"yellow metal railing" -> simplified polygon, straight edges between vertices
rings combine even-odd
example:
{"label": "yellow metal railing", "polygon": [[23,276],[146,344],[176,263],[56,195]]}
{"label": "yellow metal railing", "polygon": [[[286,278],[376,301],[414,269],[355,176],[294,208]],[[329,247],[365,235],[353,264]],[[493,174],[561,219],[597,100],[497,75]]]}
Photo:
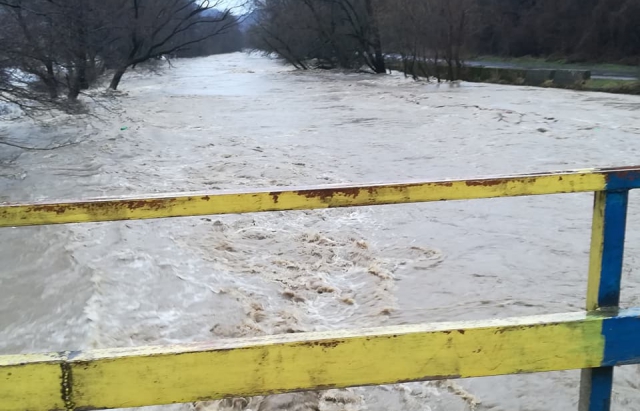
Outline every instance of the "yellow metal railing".
{"label": "yellow metal railing", "polygon": [[312,209],[583,192],[596,191],[586,312],[475,322],[443,323],[321,333],[312,333],[229,340],[187,345],[98,350],[47,354],[0,356],[0,411],[124,408],[299,391],[451,378],[459,378],[578,369],[584,369],[580,409],[605,411],[609,408],[613,366],[640,362],[640,309],[618,310],[628,191],[640,187],[640,167],[600,170],[588,170],[492,178],[362,186],[339,186],[305,189],[235,193],[215,193],[32,204],[0,205],[0,227],[6,227],[290,210]]}

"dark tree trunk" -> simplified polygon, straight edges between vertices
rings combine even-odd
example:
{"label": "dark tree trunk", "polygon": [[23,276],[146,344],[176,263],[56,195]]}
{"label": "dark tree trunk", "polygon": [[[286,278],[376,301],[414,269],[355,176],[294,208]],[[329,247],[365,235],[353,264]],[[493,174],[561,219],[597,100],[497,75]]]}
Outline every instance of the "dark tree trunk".
{"label": "dark tree trunk", "polygon": [[79,85],[79,89],[81,90],[85,90],[89,89],[90,85],[90,81],[88,75],[88,71],[86,65],[86,63],[81,63],[79,67],[78,68],[78,73],[77,73]]}
{"label": "dark tree trunk", "polygon": [[381,51],[382,50],[376,50],[373,64],[375,72],[375,73],[380,74],[386,74],[386,66],[384,57]]}
{"label": "dark tree trunk", "polygon": [[88,59],[86,70],[86,78],[89,83],[92,83],[96,81],[99,75],[96,61],[96,57],[95,55],[91,55]]}
{"label": "dark tree trunk", "polygon": [[447,37],[446,41],[447,41],[447,50],[445,58],[448,68],[448,81],[456,81],[453,63],[454,55],[454,41],[455,43],[454,34],[454,29],[452,23],[453,22],[449,22],[448,27]]}
{"label": "dark tree trunk", "polygon": [[50,99],[54,99],[58,98],[58,86],[55,78],[55,74],[52,62],[46,62],[46,67],[47,73],[44,82],[47,88]]}
{"label": "dark tree trunk", "polygon": [[68,91],[67,96],[70,101],[76,101],[79,95],[80,95],[82,82],[78,68],[74,68],[69,70],[69,74],[67,80],[68,87]]}
{"label": "dark tree trunk", "polygon": [[77,99],[80,94],[81,90],[81,84],[80,79],[76,76],[74,75],[69,84],[68,98],[71,102],[72,101],[78,100]]}
{"label": "dark tree trunk", "polygon": [[126,68],[120,68],[115,72],[110,84],[109,88],[113,90],[117,90],[120,83],[126,71]]}
{"label": "dark tree trunk", "polygon": [[372,45],[374,52],[373,66],[374,70],[377,74],[386,74],[386,66],[383,52],[379,25],[375,9],[371,0],[366,0],[366,8],[369,15],[369,21],[372,38]]}
{"label": "dark tree trunk", "polygon": [[448,73],[449,81],[456,81],[454,68],[453,62],[451,59],[447,59]]}
{"label": "dark tree trunk", "polygon": [[419,79],[418,70],[419,63],[417,61],[417,53],[414,49],[411,65],[412,69],[412,78],[417,81]]}

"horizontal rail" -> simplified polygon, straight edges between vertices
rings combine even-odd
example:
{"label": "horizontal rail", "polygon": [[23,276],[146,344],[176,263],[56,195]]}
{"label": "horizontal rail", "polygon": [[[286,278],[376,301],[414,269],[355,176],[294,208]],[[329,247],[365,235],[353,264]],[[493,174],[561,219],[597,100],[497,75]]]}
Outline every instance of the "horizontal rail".
{"label": "horizontal rail", "polygon": [[640,308],[617,312],[572,313],[498,320],[390,327],[347,332],[343,331],[301,334],[218,341],[213,343],[177,346],[115,349],[45,355],[0,357],[0,411],[124,408],[299,391],[418,381],[552,371],[640,363]]}
{"label": "horizontal rail", "polygon": [[88,200],[52,203],[20,204],[0,204],[0,227],[6,227],[151,219],[161,218],[276,211],[317,209],[441,201],[524,196],[640,188],[640,166],[614,169],[597,169],[539,174],[533,174],[477,179],[352,186],[330,186],[317,188],[259,191],[236,193],[213,193],[166,195],[144,197]]}

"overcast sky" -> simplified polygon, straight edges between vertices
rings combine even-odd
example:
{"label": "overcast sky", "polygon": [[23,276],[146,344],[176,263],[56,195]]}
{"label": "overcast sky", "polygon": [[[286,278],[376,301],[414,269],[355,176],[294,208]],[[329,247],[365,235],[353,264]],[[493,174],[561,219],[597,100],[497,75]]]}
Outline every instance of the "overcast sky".
{"label": "overcast sky", "polygon": [[[220,6],[220,8],[231,7],[236,7],[242,4],[248,2],[245,0],[222,0],[222,2]],[[246,10],[246,8],[242,8],[235,12],[241,11],[239,10]]]}

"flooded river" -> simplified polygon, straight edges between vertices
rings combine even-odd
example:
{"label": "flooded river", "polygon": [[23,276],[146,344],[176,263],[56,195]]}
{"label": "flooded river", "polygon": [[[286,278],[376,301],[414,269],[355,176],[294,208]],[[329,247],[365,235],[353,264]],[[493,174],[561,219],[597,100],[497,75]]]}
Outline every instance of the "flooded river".
{"label": "flooded river", "polygon": [[[0,353],[10,353],[162,344],[281,333],[581,311],[586,288],[592,194],[557,196],[168,220],[0,229]],[[161,76],[134,72],[124,79],[122,92],[91,101],[97,115],[83,118],[44,118],[38,127],[26,119],[6,117],[0,124],[0,135],[14,143],[44,150],[26,150],[0,145],[0,201],[52,200],[111,195],[348,183],[388,182],[640,164],[640,97],[482,84],[440,85],[411,82],[401,76],[292,71],[271,59],[235,54],[174,62]],[[161,407],[165,410],[371,410],[517,410],[540,411],[577,409],[579,371],[330,391],[323,393]],[[640,305],[640,196],[632,194],[623,285],[623,306]],[[616,369],[614,410],[640,411],[640,366]],[[47,151],[55,144],[68,146]]]}

